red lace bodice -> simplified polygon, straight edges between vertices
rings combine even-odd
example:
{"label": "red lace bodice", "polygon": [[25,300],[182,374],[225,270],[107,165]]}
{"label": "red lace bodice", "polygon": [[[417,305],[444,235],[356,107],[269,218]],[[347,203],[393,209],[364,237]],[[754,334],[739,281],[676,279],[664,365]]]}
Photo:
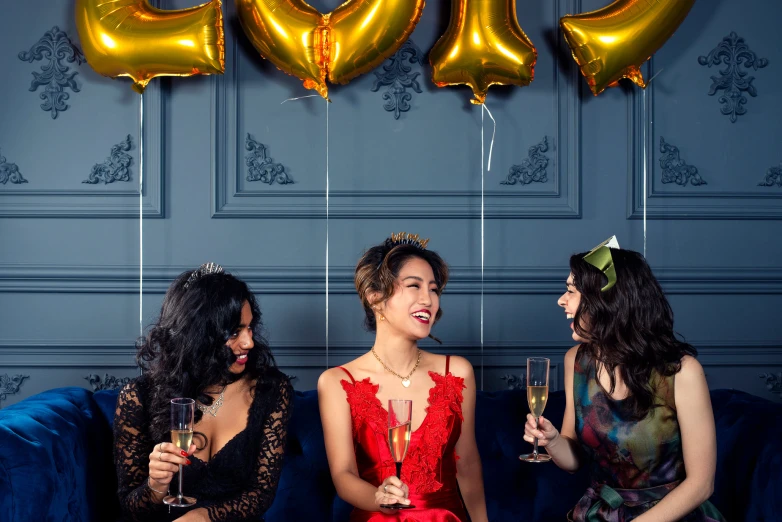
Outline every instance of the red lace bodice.
{"label": "red lace bodice", "polygon": [[[433,372],[428,373],[435,385],[430,389],[426,415],[421,425],[412,433],[407,455],[403,463],[401,480],[409,487],[411,501],[418,509],[402,511],[392,516],[355,510],[350,522],[359,521],[407,520],[414,521],[467,521],[467,516],[458,494],[455,445],[459,438],[463,419],[461,404],[463,399],[464,379],[453,375],[447,369],[444,375]],[[376,395],[380,385],[372,383],[369,378],[357,381],[343,368],[351,380],[342,380],[341,384],[346,393],[351,412],[353,436],[358,470],[361,478],[378,487],[386,477],[395,474],[395,464],[388,445],[388,413]]]}

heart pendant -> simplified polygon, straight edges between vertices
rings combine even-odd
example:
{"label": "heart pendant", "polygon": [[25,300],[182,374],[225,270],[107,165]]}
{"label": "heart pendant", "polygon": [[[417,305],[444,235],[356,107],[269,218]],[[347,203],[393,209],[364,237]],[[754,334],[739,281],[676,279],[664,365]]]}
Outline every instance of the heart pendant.
{"label": "heart pendant", "polygon": [[403,386],[406,388],[410,386],[411,382],[409,379],[404,379],[401,381]]}

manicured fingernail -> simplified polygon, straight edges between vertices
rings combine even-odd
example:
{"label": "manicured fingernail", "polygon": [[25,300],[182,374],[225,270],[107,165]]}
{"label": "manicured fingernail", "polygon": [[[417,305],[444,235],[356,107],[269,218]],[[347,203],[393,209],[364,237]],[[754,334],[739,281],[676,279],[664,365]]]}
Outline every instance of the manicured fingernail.
{"label": "manicured fingernail", "polygon": [[185,457],[187,456],[187,452],[183,450],[181,450],[180,454]]}
{"label": "manicured fingernail", "polygon": [[192,464],[190,463],[192,462],[188,459],[186,459],[185,463],[188,465]]}

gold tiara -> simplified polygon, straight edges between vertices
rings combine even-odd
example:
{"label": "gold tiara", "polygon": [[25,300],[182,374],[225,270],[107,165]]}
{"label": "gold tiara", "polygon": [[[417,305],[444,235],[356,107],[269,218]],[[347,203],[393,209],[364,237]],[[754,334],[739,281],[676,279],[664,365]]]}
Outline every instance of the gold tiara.
{"label": "gold tiara", "polygon": [[421,249],[426,249],[430,239],[420,239],[419,234],[414,234],[403,232],[399,233],[394,233],[386,240],[386,244],[392,248],[401,245],[410,245],[415,246]]}
{"label": "gold tiara", "polygon": [[[425,251],[430,239],[421,239],[419,234],[414,234],[403,232],[398,233],[392,233],[390,237],[386,239],[384,244],[388,249],[389,251],[394,248],[401,245],[410,245]],[[385,254],[375,269],[379,269],[385,259]]]}

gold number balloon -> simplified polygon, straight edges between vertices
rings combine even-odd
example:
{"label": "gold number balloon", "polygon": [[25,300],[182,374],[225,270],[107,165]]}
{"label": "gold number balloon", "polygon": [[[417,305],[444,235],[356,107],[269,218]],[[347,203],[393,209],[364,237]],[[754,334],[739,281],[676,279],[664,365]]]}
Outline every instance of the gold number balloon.
{"label": "gold number balloon", "polygon": [[574,58],[595,96],[608,87],[616,86],[621,78],[627,78],[642,88],[647,87],[640,68],[672,35],[687,16],[695,0],[617,0],[604,8],[592,12],[561,17],[560,24]]}
{"label": "gold number balloon", "polygon": [[355,77],[375,68],[399,49],[413,31],[422,13],[425,0],[349,0],[330,13],[322,14],[302,0],[236,0],[239,20],[245,33],[261,55],[272,62],[281,70],[303,80],[305,88],[314,89],[326,99],[328,92],[326,78],[333,83],[346,83]]}
{"label": "gold number balloon", "polygon": [[128,76],[134,81],[133,89],[141,94],[150,80],[157,76],[188,76],[196,74],[224,73],[224,35],[221,0],[214,0],[196,7],[180,10],[167,11],[154,8],[145,0],[75,0],[76,23],[84,54],[92,68],[100,74],[111,77]]}
{"label": "gold number balloon", "polygon": [[438,87],[461,84],[470,85],[475,98],[470,101],[475,104],[484,104],[489,86],[498,84],[528,85],[534,78],[534,68],[538,51],[521,28],[516,17],[516,0],[452,0],[450,23],[445,33],[437,42],[430,52],[430,62],[432,66],[432,79]]}

